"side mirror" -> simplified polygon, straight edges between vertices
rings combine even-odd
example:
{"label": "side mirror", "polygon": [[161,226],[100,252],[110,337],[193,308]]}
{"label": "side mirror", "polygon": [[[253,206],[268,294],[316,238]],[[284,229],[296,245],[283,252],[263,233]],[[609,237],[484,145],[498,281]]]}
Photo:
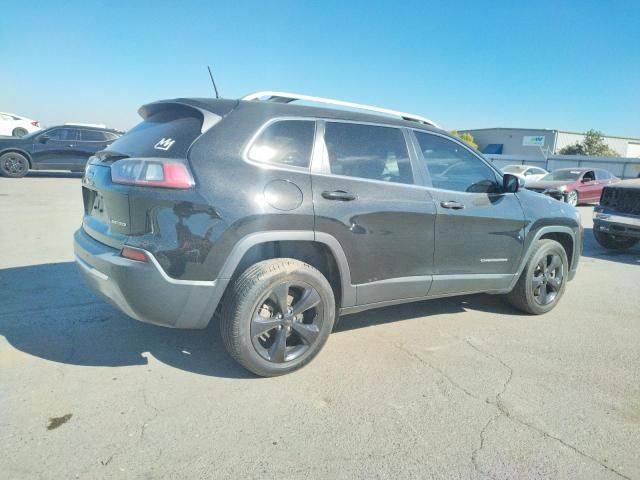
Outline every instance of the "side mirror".
{"label": "side mirror", "polygon": [[519,177],[515,175],[509,174],[508,173],[503,175],[503,191],[506,193],[515,193],[521,189],[524,185],[524,180]]}
{"label": "side mirror", "polygon": [[592,179],[590,178],[582,178],[581,183],[588,183],[592,181]]}
{"label": "side mirror", "polygon": [[43,144],[48,142],[49,141],[49,137],[46,135],[41,135],[38,137],[38,141]]}

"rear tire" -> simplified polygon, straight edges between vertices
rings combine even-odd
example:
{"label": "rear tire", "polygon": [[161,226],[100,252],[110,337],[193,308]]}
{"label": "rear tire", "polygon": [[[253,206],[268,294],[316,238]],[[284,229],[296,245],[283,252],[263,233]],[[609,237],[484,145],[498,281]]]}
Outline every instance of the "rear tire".
{"label": "rear tire", "polygon": [[28,134],[28,131],[25,129],[21,127],[16,127],[12,132],[12,136],[20,138],[23,137]]}
{"label": "rear tire", "polygon": [[630,248],[636,245],[640,240],[640,239],[628,237],[611,235],[611,234],[594,229],[593,233],[596,240],[600,245],[608,249],[613,250],[625,250]]}
{"label": "rear tire", "polygon": [[564,292],[568,278],[568,262],[565,250],[560,243],[549,239],[543,239],[536,242],[533,251],[514,288],[507,296],[508,301],[515,307],[525,312],[536,315],[547,313],[557,305]]}
{"label": "rear tire", "polygon": [[9,152],[0,156],[0,174],[5,177],[16,178],[24,177],[29,172],[29,160],[23,155],[16,152]]}
{"label": "rear tire", "polygon": [[336,314],[335,300],[332,288],[326,278],[314,267],[294,259],[282,258],[262,261],[250,267],[235,280],[223,301],[220,325],[223,342],[230,355],[243,366],[257,375],[268,377],[285,374],[303,367],[317,355],[326,342],[334,326]]}

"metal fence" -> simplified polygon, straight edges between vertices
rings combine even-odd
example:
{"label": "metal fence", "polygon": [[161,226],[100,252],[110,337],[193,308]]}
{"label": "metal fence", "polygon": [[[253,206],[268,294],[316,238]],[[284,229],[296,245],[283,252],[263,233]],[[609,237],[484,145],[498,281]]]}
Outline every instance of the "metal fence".
{"label": "metal fence", "polygon": [[484,154],[489,159],[499,168],[509,165],[518,164],[523,164],[541,167],[548,171],[552,171],[561,168],[601,168],[610,172],[620,178],[636,178],[640,177],[640,158],[614,157],[601,157],[570,155],[551,155],[547,157],[537,156]]}

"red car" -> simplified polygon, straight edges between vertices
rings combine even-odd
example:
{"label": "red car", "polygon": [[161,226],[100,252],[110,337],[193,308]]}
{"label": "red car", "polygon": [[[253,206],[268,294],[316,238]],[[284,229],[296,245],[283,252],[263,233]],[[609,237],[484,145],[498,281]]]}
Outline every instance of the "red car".
{"label": "red car", "polygon": [[604,187],[610,184],[622,181],[609,172],[603,169],[581,168],[566,168],[556,170],[546,175],[539,180],[526,185],[527,189],[546,194],[558,200],[564,201],[570,205],[575,206],[581,203],[597,203]]}

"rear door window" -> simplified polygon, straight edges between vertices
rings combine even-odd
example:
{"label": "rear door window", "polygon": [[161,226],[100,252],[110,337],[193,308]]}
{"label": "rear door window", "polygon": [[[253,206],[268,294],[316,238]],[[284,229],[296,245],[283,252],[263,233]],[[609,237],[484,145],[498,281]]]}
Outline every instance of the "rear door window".
{"label": "rear door window", "polygon": [[197,110],[191,108],[178,106],[170,106],[150,115],[142,122],[137,125],[109,146],[107,150],[133,157],[153,157],[186,158],[187,151],[196,138],[200,137],[203,120],[202,114]]}
{"label": "rear door window", "polygon": [[404,134],[399,128],[363,124],[332,122],[326,122],[324,138],[328,154],[330,171],[334,174],[380,181],[408,184],[413,184],[413,175]]}
{"label": "rear door window", "polygon": [[315,132],[315,121],[309,120],[281,120],[268,125],[259,135],[253,143],[248,153],[248,158],[257,162],[297,167],[309,167]]}
{"label": "rear door window", "polygon": [[81,137],[79,138],[83,141],[102,142],[106,141],[106,138],[103,132],[94,130],[80,130]]}

